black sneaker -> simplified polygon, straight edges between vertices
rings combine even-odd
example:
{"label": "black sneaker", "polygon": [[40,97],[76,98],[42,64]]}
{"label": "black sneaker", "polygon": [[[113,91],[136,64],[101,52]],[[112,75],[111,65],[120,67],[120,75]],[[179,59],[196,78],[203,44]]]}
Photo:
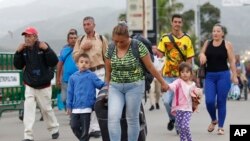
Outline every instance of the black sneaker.
{"label": "black sneaker", "polygon": [[179,130],[177,128],[176,131],[177,135],[179,135]]}
{"label": "black sneaker", "polygon": [[41,116],[40,121],[41,121],[45,120],[43,118],[43,116]]}
{"label": "black sneaker", "polygon": [[55,132],[57,133],[52,134],[52,139],[57,139],[59,136],[59,132]]}
{"label": "black sneaker", "polygon": [[175,121],[174,120],[170,120],[168,124],[167,128],[169,131],[173,130]]}
{"label": "black sneaker", "polygon": [[23,140],[21,141],[33,141],[35,140],[27,139],[25,139]]}
{"label": "black sneaker", "polygon": [[89,137],[92,137],[97,138],[101,137],[101,131],[94,131],[89,133]]}
{"label": "black sneaker", "polygon": [[154,106],[153,105],[149,108],[149,112],[150,111],[154,110]]}
{"label": "black sneaker", "polygon": [[22,122],[23,121],[24,111],[25,110],[19,110],[19,118]]}
{"label": "black sneaker", "polygon": [[159,103],[156,103],[156,109],[160,109]]}

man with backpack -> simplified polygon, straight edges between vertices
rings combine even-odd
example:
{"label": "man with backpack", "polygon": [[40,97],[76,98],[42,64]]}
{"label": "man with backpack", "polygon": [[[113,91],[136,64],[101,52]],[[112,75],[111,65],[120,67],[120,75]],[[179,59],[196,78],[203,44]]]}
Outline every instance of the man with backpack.
{"label": "man with backpack", "polygon": [[[105,72],[105,68],[104,55],[106,51],[106,49],[108,45],[107,39],[103,36],[98,34],[95,30],[95,21],[93,17],[89,16],[88,16],[83,19],[83,27],[86,34],[78,38],[77,42],[75,45],[73,52],[73,57],[76,58],[76,56],[82,53],[87,53],[90,58],[90,70],[95,73],[98,77],[99,78],[104,81]],[[91,137],[95,137],[97,138],[101,136],[100,127],[99,127],[95,112],[93,111],[91,115],[91,122],[89,132],[89,136]],[[98,90],[96,94],[97,96],[98,92]]]}
{"label": "man with backpack", "polygon": [[[187,62],[192,63],[192,58],[194,55],[194,51],[193,47],[192,42],[189,36],[183,32],[182,31],[181,29],[183,25],[183,21],[182,16],[178,14],[173,14],[171,24],[172,28],[172,32],[170,34],[166,34],[162,36],[158,46],[158,50],[162,53],[160,53],[160,57],[163,57],[165,54],[165,58],[166,58],[162,72],[162,74],[164,78],[167,83],[171,83],[175,80],[176,80],[179,75],[179,71],[178,68],[180,63],[184,61]],[[163,101],[169,117],[169,122],[167,127],[169,131],[173,130],[175,123],[175,118],[171,113],[172,102],[174,93],[171,91],[167,91],[163,96]],[[176,129],[177,135],[178,133],[178,129]]]}

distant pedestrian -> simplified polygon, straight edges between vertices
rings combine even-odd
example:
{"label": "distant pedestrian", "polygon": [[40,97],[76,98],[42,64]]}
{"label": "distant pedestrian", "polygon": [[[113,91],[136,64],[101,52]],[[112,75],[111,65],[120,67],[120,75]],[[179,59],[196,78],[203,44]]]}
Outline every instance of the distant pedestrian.
{"label": "distant pedestrian", "polygon": [[38,31],[33,27],[27,27],[22,34],[24,37],[25,42],[20,44],[14,56],[14,65],[17,69],[21,69],[24,73],[23,75],[23,79],[25,86],[25,92],[24,113],[24,117],[23,121],[24,125],[24,141],[34,141],[33,130],[33,126],[35,121],[36,109],[36,104],[38,104],[41,110],[43,117],[48,129],[52,136],[52,139],[57,139],[59,136],[59,125],[56,118],[51,105],[51,98],[52,92],[51,81],[54,76],[54,70],[53,68],[57,65],[58,59],[55,53],[49,46],[46,42],[38,41]]}
{"label": "distant pedestrian", "polygon": [[[205,65],[206,74],[205,79],[205,98],[207,110],[211,118],[211,122],[208,127],[208,132],[212,132],[218,123],[218,127],[217,134],[220,135],[224,135],[224,131],[223,127],[226,116],[226,103],[228,94],[231,84],[230,77],[233,83],[238,84],[235,61],[235,57],[232,44],[228,41],[224,39],[225,34],[223,25],[217,24],[213,26],[212,35],[212,41],[206,41],[201,49],[199,57],[201,65]],[[229,63],[231,71],[231,77],[229,69],[228,64]],[[218,120],[217,117],[217,112],[218,114]]]}
{"label": "distant pedestrian", "polygon": [[[150,105],[149,111],[151,111],[155,109],[156,107],[156,109],[160,109],[160,105],[159,104],[161,96],[161,85],[157,79],[155,77],[152,83],[151,82],[151,87],[148,93],[149,94],[149,98],[151,106]],[[159,58],[158,56],[157,49],[154,45],[154,47],[152,47],[152,50],[154,54],[154,63],[153,61],[154,66],[157,70],[160,74],[161,73],[164,62],[164,58]]]}
{"label": "distant pedestrian", "polygon": [[248,82],[248,88],[250,92],[250,60],[249,60],[247,61],[246,62],[246,75]]}
{"label": "distant pedestrian", "polygon": [[96,99],[96,88],[100,89],[105,86],[105,84],[102,80],[97,77],[95,73],[94,73],[89,70],[90,66],[90,59],[88,55],[83,53],[78,55],[80,56],[76,56],[76,62],[79,69],[80,70],[76,72],[70,76],[68,83],[67,109],[67,113],[70,114],[71,119],[70,122],[71,128],[76,137],[81,141],[89,141],[89,130],[91,113]]}
{"label": "distant pedestrian", "polygon": [[59,61],[57,65],[57,86],[60,86],[61,88],[61,95],[62,101],[66,111],[66,106],[67,90],[69,77],[75,72],[78,70],[78,69],[75,62],[73,58],[73,50],[76,43],[77,37],[77,31],[72,29],[71,29],[67,35],[67,44],[62,48],[60,52]]}
{"label": "distant pedestrian", "polygon": [[194,81],[192,81],[192,68],[191,64],[183,62],[179,66],[179,78],[172,82],[173,83],[168,84],[171,91],[175,92],[174,93],[171,112],[175,117],[177,126],[178,126],[178,130],[180,134],[180,140],[183,141],[192,141],[192,138],[190,128],[190,122],[192,114],[193,109],[192,108],[192,100],[191,96],[193,92],[200,96],[202,95],[202,90],[196,87]]}
{"label": "distant pedestrian", "polygon": [[[243,89],[244,86],[247,85],[247,80],[248,82],[246,75],[246,71],[245,64],[241,62],[240,56],[241,55],[237,54],[235,56],[236,63],[235,61],[236,67],[236,69],[238,81],[239,82],[238,85],[240,89],[241,94],[242,93]],[[239,99],[240,101],[241,95],[238,97],[238,101]]]}

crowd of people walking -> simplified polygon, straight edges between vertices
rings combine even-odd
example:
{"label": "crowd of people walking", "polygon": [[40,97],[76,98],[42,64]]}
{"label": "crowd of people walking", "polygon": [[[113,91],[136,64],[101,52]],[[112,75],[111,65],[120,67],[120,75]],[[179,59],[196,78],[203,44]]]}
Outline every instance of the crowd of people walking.
{"label": "crowd of people walking", "polygon": [[[218,124],[217,131],[217,135],[225,135],[224,124],[226,120],[227,102],[227,96],[232,83],[238,85],[245,81],[249,89],[250,73],[250,62],[241,63],[239,55],[235,55],[232,43],[225,39],[225,34],[224,27],[220,24],[214,24],[212,31],[212,38],[205,41],[203,46],[200,51],[199,56],[195,56],[193,44],[188,34],[182,31],[183,21],[182,15],[178,14],[173,14],[171,20],[171,32],[162,35],[158,44],[152,46],[152,50],[148,49],[144,43],[131,37],[128,25],[124,22],[120,22],[113,28],[112,35],[112,41],[108,41],[105,36],[99,34],[95,29],[95,18],[90,16],[84,17],[82,23],[84,35],[78,36],[79,32],[73,28],[68,30],[67,37],[67,44],[63,46],[58,57],[48,43],[39,40],[38,35],[38,31],[33,27],[27,27],[21,34],[24,38],[24,42],[19,45],[14,56],[14,66],[18,69],[23,70],[24,74],[23,80],[25,84],[25,96],[23,124],[24,124],[24,141],[34,141],[33,128],[35,121],[36,102],[40,108],[43,118],[51,135],[51,139],[57,139],[61,133],[59,135],[59,124],[51,106],[51,96],[52,92],[51,83],[54,73],[55,66],[57,71],[56,76],[56,84],[61,90],[61,95],[65,110],[70,119],[70,126],[74,134],[79,141],[89,141],[90,137],[101,137],[100,125],[98,123],[98,118],[95,113],[94,106],[99,90],[104,89],[108,89],[108,103],[107,122],[110,141],[121,141],[122,131],[121,120],[124,110],[126,114],[127,132],[128,141],[137,141],[140,133],[140,119],[139,115],[141,108],[141,104],[145,93],[150,97],[150,106],[149,111],[160,108],[161,98],[165,109],[168,121],[167,128],[170,131],[175,130],[181,141],[192,141],[190,122],[193,110],[193,98],[204,94],[206,108],[211,120],[208,123],[207,132],[213,132]],[[194,74],[193,67],[194,57],[198,57],[199,63],[205,67],[204,87],[202,91],[193,80]],[[145,91],[145,69],[155,77],[148,92]],[[137,51],[138,57],[135,56],[134,47]],[[153,51],[154,61],[150,58]],[[114,49],[110,51],[111,45]]]}

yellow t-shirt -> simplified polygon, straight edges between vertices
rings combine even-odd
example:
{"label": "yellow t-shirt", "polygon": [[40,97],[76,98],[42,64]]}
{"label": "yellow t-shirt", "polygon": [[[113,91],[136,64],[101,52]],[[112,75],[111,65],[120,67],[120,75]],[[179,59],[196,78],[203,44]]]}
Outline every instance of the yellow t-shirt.
{"label": "yellow t-shirt", "polygon": [[[159,41],[158,50],[159,50],[165,54],[166,58],[164,65],[163,72],[162,71],[163,76],[172,77],[177,77],[179,76],[179,72],[178,68],[180,63],[184,61],[183,60],[180,53],[179,52],[174,46],[174,44],[172,43],[167,35],[163,35],[160,42]],[[172,35],[176,43],[180,49],[183,55],[187,57],[185,58],[189,58],[194,56],[194,51],[191,39],[190,38],[188,35],[184,34],[181,38],[177,38],[173,35]]]}

